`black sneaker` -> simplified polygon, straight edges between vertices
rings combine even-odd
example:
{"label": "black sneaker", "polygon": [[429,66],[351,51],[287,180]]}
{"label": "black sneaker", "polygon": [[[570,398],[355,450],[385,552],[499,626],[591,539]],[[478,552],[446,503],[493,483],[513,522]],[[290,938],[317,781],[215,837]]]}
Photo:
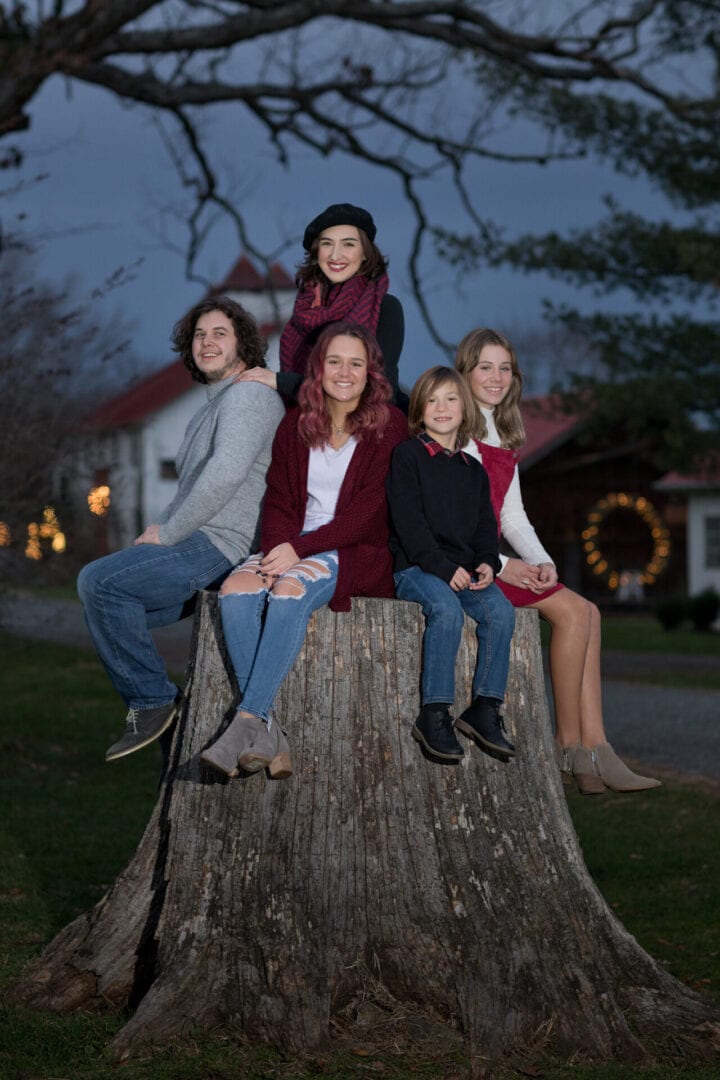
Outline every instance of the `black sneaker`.
{"label": "black sneaker", "polygon": [[412,729],[412,735],[428,752],[437,757],[445,760],[458,761],[463,757],[463,749],[456,737],[453,728],[453,722],[447,706],[441,703],[424,705]]}
{"label": "black sneaker", "polygon": [[455,727],[463,733],[476,741],[482,749],[488,749],[509,757],[515,755],[515,747],[507,738],[502,718],[499,714],[500,702],[490,698],[477,697],[455,722]]}
{"label": "black sneaker", "polygon": [[110,761],[127,755],[149,744],[161,736],[175,720],[182,699],[178,696],[174,701],[155,709],[129,709],[126,719],[126,728],[122,737],[106,751],[106,761]]}

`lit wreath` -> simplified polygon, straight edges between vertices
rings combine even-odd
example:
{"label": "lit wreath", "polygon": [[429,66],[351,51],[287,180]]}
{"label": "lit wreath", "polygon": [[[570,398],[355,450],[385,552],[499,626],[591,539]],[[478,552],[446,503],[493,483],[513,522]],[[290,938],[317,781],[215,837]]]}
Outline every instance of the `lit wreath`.
{"label": "lit wreath", "polygon": [[598,544],[598,537],[601,526],[608,514],[617,509],[624,509],[634,511],[648,527],[653,541],[653,550],[650,558],[639,577],[638,583],[642,585],[653,584],[658,576],[664,569],[670,554],[670,542],[669,533],[655,509],[646,498],[622,493],[610,493],[594,505],[588,514],[586,528],[582,531],[583,547],[586,563],[591,567],[593,574],[605,579],[609,588],[614,591],[620,583],[620,572],[609,565]]}

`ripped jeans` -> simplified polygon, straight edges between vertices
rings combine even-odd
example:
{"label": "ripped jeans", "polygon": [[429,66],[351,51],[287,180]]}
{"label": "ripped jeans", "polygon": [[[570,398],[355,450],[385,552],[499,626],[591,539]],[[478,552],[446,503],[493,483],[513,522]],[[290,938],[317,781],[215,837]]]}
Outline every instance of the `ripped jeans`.
{"label": "ripped jeans", "polygon": [[257,571],[263,555],[252,555],[235,569],[222,586],[220,608],[225,639],[241,693],[243,710],[267,721],[275,696],[299,653],[311,614],[331,600],[336,588],[338,572],[338,556],[336,550],[307,557],[280,575],[270,591]]}

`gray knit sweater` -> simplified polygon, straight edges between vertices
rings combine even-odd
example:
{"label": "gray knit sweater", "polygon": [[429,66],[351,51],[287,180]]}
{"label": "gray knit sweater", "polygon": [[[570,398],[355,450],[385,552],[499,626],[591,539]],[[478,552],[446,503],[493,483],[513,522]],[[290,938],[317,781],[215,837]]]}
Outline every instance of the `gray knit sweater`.
{"label": "gray knit sweater", "polygon": [[185,539],[198,529],[204,532],[218,549],[234,563],[257,549],[260,512],[265,489],[265,476],[270,462],[272,441],[277,427],[285,412],[280,396],[268,387],[254,382],[234,383],[232,377],[206,386],[208,400],[190,420],[176,459],[179,484],[175,497],[159,518],[161,543],[170,546]]}

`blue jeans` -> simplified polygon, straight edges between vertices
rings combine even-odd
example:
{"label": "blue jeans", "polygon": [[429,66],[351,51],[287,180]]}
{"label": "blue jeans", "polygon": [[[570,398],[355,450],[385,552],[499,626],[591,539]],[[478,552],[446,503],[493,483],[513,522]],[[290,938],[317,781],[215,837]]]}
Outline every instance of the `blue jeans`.
{"label": "blue jeans", "polygon": [[[242,696],[242,709],[267,721],[277,692],[299,653],[311,614],[331,600],[336,588],[338,569],[337,551],[310,556],[296,564],[278,578],[278,583],[290,579],[298,583],[300,595],[282,596],[270,591],[255,572],[261,556],[254,555],[238,568],[238,572],[246,569],[256,576],[257,591],[223,591],[219,600],[225,640]],[[226,584],[226,590],[232,589],[232,577]]]}
{"label": "blue jeans", "polygon": [[175,699],[177,689],[167,676],[164,665],[150,633],[150,628],[172,624],[183,616],[186,603],[200,590],[224,577],[233,565],[202,531],[197,531],[176,545],[141,544],[124,549],[94,561],[83,568],[78,579],[78,592],[84,608],[86,622],[98,653],[115,688],[129,708],[157,708]]}
{"label": "blue jeans", "polygon": [[513,607],[494,583],[483,590],[463,590],[456,592],[439,577],[413,566],[395,573],[396,595],[401,599],[420,603],[426,619],[426,627],[423,639],[421,690],[421,705],[443,702],[451,705],[455,699],[455,662],[462,635],[465,612],[477,623],[478,651],[472,689],[473,699],[478,696],[503,700],[508,676],[510,642],[514,631],[515,615]]}

